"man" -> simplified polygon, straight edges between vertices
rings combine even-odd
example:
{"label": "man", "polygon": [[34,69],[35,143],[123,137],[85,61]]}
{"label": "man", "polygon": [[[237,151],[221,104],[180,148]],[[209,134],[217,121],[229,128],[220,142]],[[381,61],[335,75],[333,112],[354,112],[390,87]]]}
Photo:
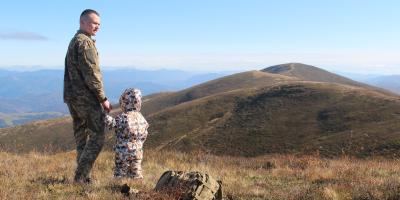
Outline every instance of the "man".
{"label": "man", "polygon": [[99,64],[98,53],[95,45],[95,41],[90,37],[95,36],[100,26],[100,16],[95,10],[88,9],[83,11],[80,17],[80,28],[71,41],[69,45],[65,60],[64,87],[64,101],[67,105],[73,120],[73,125],[74,135],[77,147],[77,167],[75,173],[74,181],[78,183],[90,183],[90,172],[95,161],[102,148],[105,139],[104,120],[104,110],[108,112],[112,109],[110,104],[105,95]]}

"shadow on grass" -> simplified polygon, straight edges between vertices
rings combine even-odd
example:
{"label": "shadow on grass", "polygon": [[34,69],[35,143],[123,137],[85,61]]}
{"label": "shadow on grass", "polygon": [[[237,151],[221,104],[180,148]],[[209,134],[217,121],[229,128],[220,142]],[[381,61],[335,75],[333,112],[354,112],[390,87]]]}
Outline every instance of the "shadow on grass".
{"label": "shadow on grass", "polygon": [[48,177],[39,177],[35,179],[30,180],[31,183],[36,183],[48,186],[50,185],[63,184],[71,184],[65,176],[61,177],[54,177],[50,176]]}

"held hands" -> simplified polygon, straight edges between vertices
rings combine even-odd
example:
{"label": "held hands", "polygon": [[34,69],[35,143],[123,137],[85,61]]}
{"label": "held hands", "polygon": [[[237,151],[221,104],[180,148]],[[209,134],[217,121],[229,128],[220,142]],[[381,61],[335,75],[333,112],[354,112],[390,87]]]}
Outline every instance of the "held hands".
{"label": "held hands", "polygon": [[101,103],[101,104],[105,111],[108,113],[112,110],[112,106],[108,100],[105,101]]}
{"label": "held hands", "polygon": [[116,123],[115,119],[111,116],[107,114],[106,113],[104,120],[106,128],[106,129],[111,130],[114,128],[116,128]]}

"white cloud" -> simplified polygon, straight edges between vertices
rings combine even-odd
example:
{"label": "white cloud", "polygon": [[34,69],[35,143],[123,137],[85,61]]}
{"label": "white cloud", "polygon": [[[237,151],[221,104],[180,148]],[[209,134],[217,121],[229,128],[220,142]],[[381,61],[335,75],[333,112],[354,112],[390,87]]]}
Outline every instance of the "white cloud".
{"label": "white cloud", "polygon": [[48,40],[48,38],[39,34],[31,32],[0,32],[0,39],[3,40]]}

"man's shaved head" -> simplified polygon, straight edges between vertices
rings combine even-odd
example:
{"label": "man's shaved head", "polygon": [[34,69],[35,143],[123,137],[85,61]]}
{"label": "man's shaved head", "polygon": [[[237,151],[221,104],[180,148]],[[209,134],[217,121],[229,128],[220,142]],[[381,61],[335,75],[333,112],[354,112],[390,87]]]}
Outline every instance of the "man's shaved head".
{"label": "man's shaved head", "polygon": [[93,13],[94,14],[95,14],[99,17],[100,17],[99,13],[96,11],[91,9],[87,9],[83,11],[80,16],[80,19],[84,18],[88,18],[86,17]]}

